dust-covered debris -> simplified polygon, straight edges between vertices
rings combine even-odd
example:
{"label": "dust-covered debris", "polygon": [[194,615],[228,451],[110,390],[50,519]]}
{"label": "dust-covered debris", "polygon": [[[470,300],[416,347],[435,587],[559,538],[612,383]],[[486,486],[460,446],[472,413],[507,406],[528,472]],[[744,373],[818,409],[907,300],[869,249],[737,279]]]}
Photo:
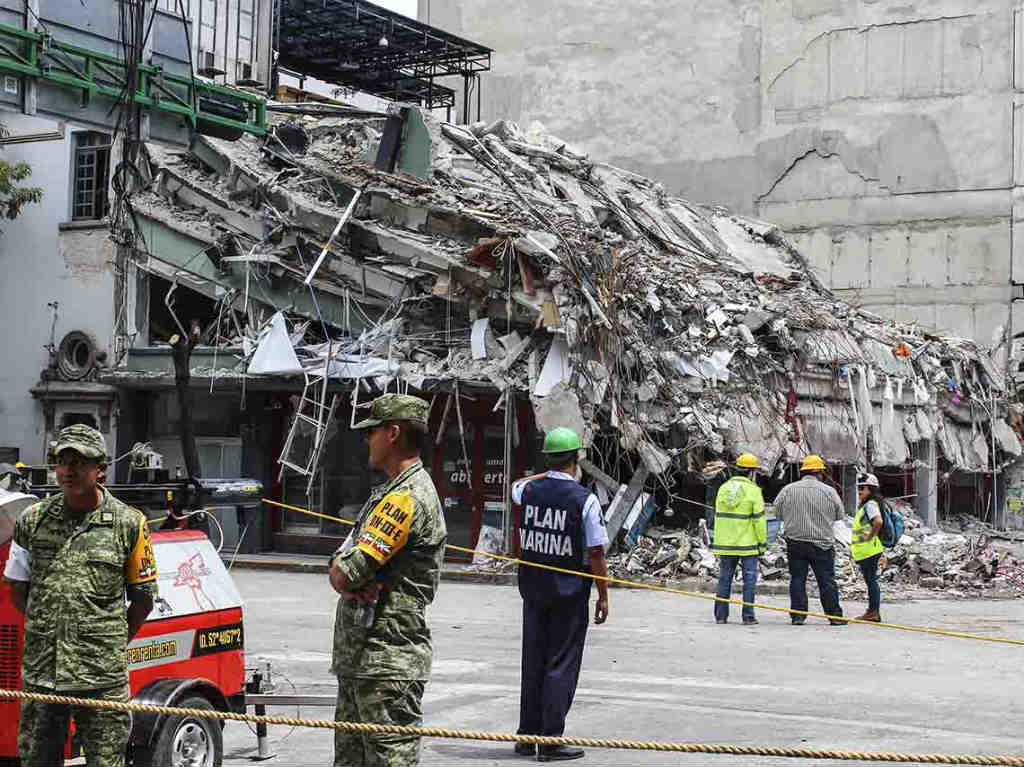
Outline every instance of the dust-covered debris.
{"label": "dust-covered debris", "polygon": [[[781,231],[772,225],[679,199],[657,182],[594,160],[535,123],[526,128],[505,120],[468,127],[444,124],[414,108],[393,171],[380,169],[379,146],[390,117],[271,116],[274,129],[265,141],[248,136],[234,143],[199,136],[191,153],[148,147],[149,188],[134,198],[136,213],[208,246],[207,255],[233,290],[235,303],[267,306],[262,321],[282,309],[293,323],[296,352],[307,365],[329,351],[343,361],[332,374],[384,386],[397,378],[424,392],[456,382],[535,399],[573,392],[571,412],[589,434],[610,433],[657,477],[698,470],[707,458],[752,450],[766,467],[814,451],[833,463],[864,464],[870,442],[875,462],[902,466],[913,460],[912,444],[934,436],[952,468],[988,472],[1022,454],[1018,431],[1003,423],[1007,386],[986,351],[969,340],[945,337],[858,310],[826,290]],[[329,255],[309,283],[320,302],[303,310],[273,303],[265,289],[291,283],[300,289],[325,247]],[[254,353],[261,317],[250,327],[227,328],[216,336]],[[666,543],[646,561],[631,552],[632,568],[665,569]],[[692,548],[679,569],[703,566]],[[346,207],[358,193],[352,217],[339,226]],[[989,449],[993,416],[997,449]],[[168,258],[155,247],[146,257]]]}

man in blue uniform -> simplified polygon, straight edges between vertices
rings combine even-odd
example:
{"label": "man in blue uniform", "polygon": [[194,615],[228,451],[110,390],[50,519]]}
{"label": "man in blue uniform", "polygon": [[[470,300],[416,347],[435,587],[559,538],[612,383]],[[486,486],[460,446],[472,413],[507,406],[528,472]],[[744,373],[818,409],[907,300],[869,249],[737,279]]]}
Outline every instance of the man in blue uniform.
{"label": "man in blue uniform", "polygon": [[[519,734],[561,736],[577,685],[589,619],[590,578],[519,565],[519,587],[523,602],[522,672]],[[569,428],[556,428],[546,435],[544,446],[549,471],[517,481],[512,487],[512,500],[523,507],[520,534],[521,560],[608,577],[604,548],[609,541],[597,498],[576,481],[578,454],[582,445],[579,436]],[[583,749],[560,746],[515,745],[516,755],[535,756],[542,762],[583,758]],[[595,611],[595,624],[605,623],[609,612],[607,581],[597,580],[598,596]]]}

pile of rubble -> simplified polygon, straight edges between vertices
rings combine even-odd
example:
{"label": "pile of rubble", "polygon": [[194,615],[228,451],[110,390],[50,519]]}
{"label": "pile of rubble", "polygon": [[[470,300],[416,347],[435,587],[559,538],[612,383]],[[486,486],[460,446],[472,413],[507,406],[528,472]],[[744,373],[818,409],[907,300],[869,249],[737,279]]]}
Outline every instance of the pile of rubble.
{"label": "pile of rubble", "polygon": [[[138,227],[136,264],[143,269],[215,286],[223,310],[210,331],[216,344],[241,348],[234,369],[219,371],[219,377],[293,373],[250,366],[271,313],[286,311],[296,355],[305,367],[328,364],[335,378],[362,379],[381,388],[397,378],[423,392],[463,385],[530,396],[542,429],[548,418],[577,426],[587,435],[607,429],[653,473],[699,470],[703,456],[753,449],[766,464],[814,450],[836,463],[855,463],[872,437],[876,459],[897,466],[912,459],[912,443],[935,438],[952,466],[976,472],[1021,456],[1021,443],[1005,421],[992,424],[998,456],[982,427],[993,402],[1005,402],[1006,386],[997,364],[971,341],[940,336],[857,309],[831,295],[775,226],[681,200],[653,180],[595,161],[535,123],[526,129],[506,120],[455,127],[412,108],[393,115],[277,116],[266,141],[247,136],[235,143],[199,136],[190,154],[149,146],[143,175],[150,183],[131,200]],[[189,245],[175,250],[166,244],[176,238]]]}
{"label": "pile of rubble", "polygon": [[[887,599],[913,595],[920,591],[941,591],[946,596],[1024,596],[1024,536],[999,532],[974,518],[965,516],[956,522],[944,522],[939,531],[924,528],[909,504],[896,502],[892,505],[905,516],[906,532],[898,545],[884,554],[879,576]],[[701,519],[691,531],[650,527],[631,550],[610,556],[609,569],[616,576],[628,578],[649,577],[676,580],[689,577],[718,580],[718,557],[712,552],[706,523]],[[836,546],[836,573],[841,592],[846,597],[863,598],[865,594],[863,577],[849,554],[848,546],[852,530],[852,518],[847,518],[845,525],[837,523]],[[760,579],[767,582],[788,580],[788,565],[785,543],[778,539],[771,543],[760,561]]]}

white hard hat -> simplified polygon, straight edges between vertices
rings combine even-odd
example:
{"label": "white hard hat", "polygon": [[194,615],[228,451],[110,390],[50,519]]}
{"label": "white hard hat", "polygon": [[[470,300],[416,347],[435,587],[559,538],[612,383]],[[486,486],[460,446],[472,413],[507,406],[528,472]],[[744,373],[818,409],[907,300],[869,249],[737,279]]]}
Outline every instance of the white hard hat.
{"label": "white hard hat", "polygon": [[877,488],[880,486],[876,475],[869,473],[862,473],[858,475],[857,482],[857,487],[873,487]]}

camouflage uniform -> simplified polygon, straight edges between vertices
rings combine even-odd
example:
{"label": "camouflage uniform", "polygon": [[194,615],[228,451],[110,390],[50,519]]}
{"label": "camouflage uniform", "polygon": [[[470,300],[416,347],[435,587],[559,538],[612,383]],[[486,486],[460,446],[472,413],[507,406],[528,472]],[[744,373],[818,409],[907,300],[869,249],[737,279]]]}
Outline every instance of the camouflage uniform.
{"label": "camouflage uniform", "polygon": [[[15,524],[13,541],[31,554],[21,679],[26,690],[125,701],[129,696],[126,649],[129,640],[125,592],[137,597],[156,593],[156,568],[146,518],[142,513],[113,498],[105,488],[99,488],[103,499],[93,511],[79,514],[67,507],[61,494],[28,507]],[[122,767],[131,722],[129,714],[35,703],[23,703],[19,733],[19,749],[22,765],[62,764],[53,758],[63,747],[70,716],[74,717],[90,767]],[[60,431],[56,451],[72,448],[87,458],[106,458],[102,435],[87,426],[74,426]]]}
{"label": "camouflage uniform", "polygon": [[[431,669],[432,649],[425,611],[434,598],[439,582],[447,533],[441,506],[434,484],[419,460],[371,494],[360,514],[358,528],[332,558],[356,591],[377,579],[384,587],[376,606],[365,607],[355,600],[339,600],[336,614],[332,670],[340,680],[335,720],[418,726],[422,721],[421,700]],[[337,732],[335,738],[335,767],[405,767],[419,763],[419,738],[398,735],[366,736]],[[362,429],[392,420],[407,420],[426,425],[428,406],[422,399],[403,395],[386,395],[375,400],[372,417],[355,426]]]}

